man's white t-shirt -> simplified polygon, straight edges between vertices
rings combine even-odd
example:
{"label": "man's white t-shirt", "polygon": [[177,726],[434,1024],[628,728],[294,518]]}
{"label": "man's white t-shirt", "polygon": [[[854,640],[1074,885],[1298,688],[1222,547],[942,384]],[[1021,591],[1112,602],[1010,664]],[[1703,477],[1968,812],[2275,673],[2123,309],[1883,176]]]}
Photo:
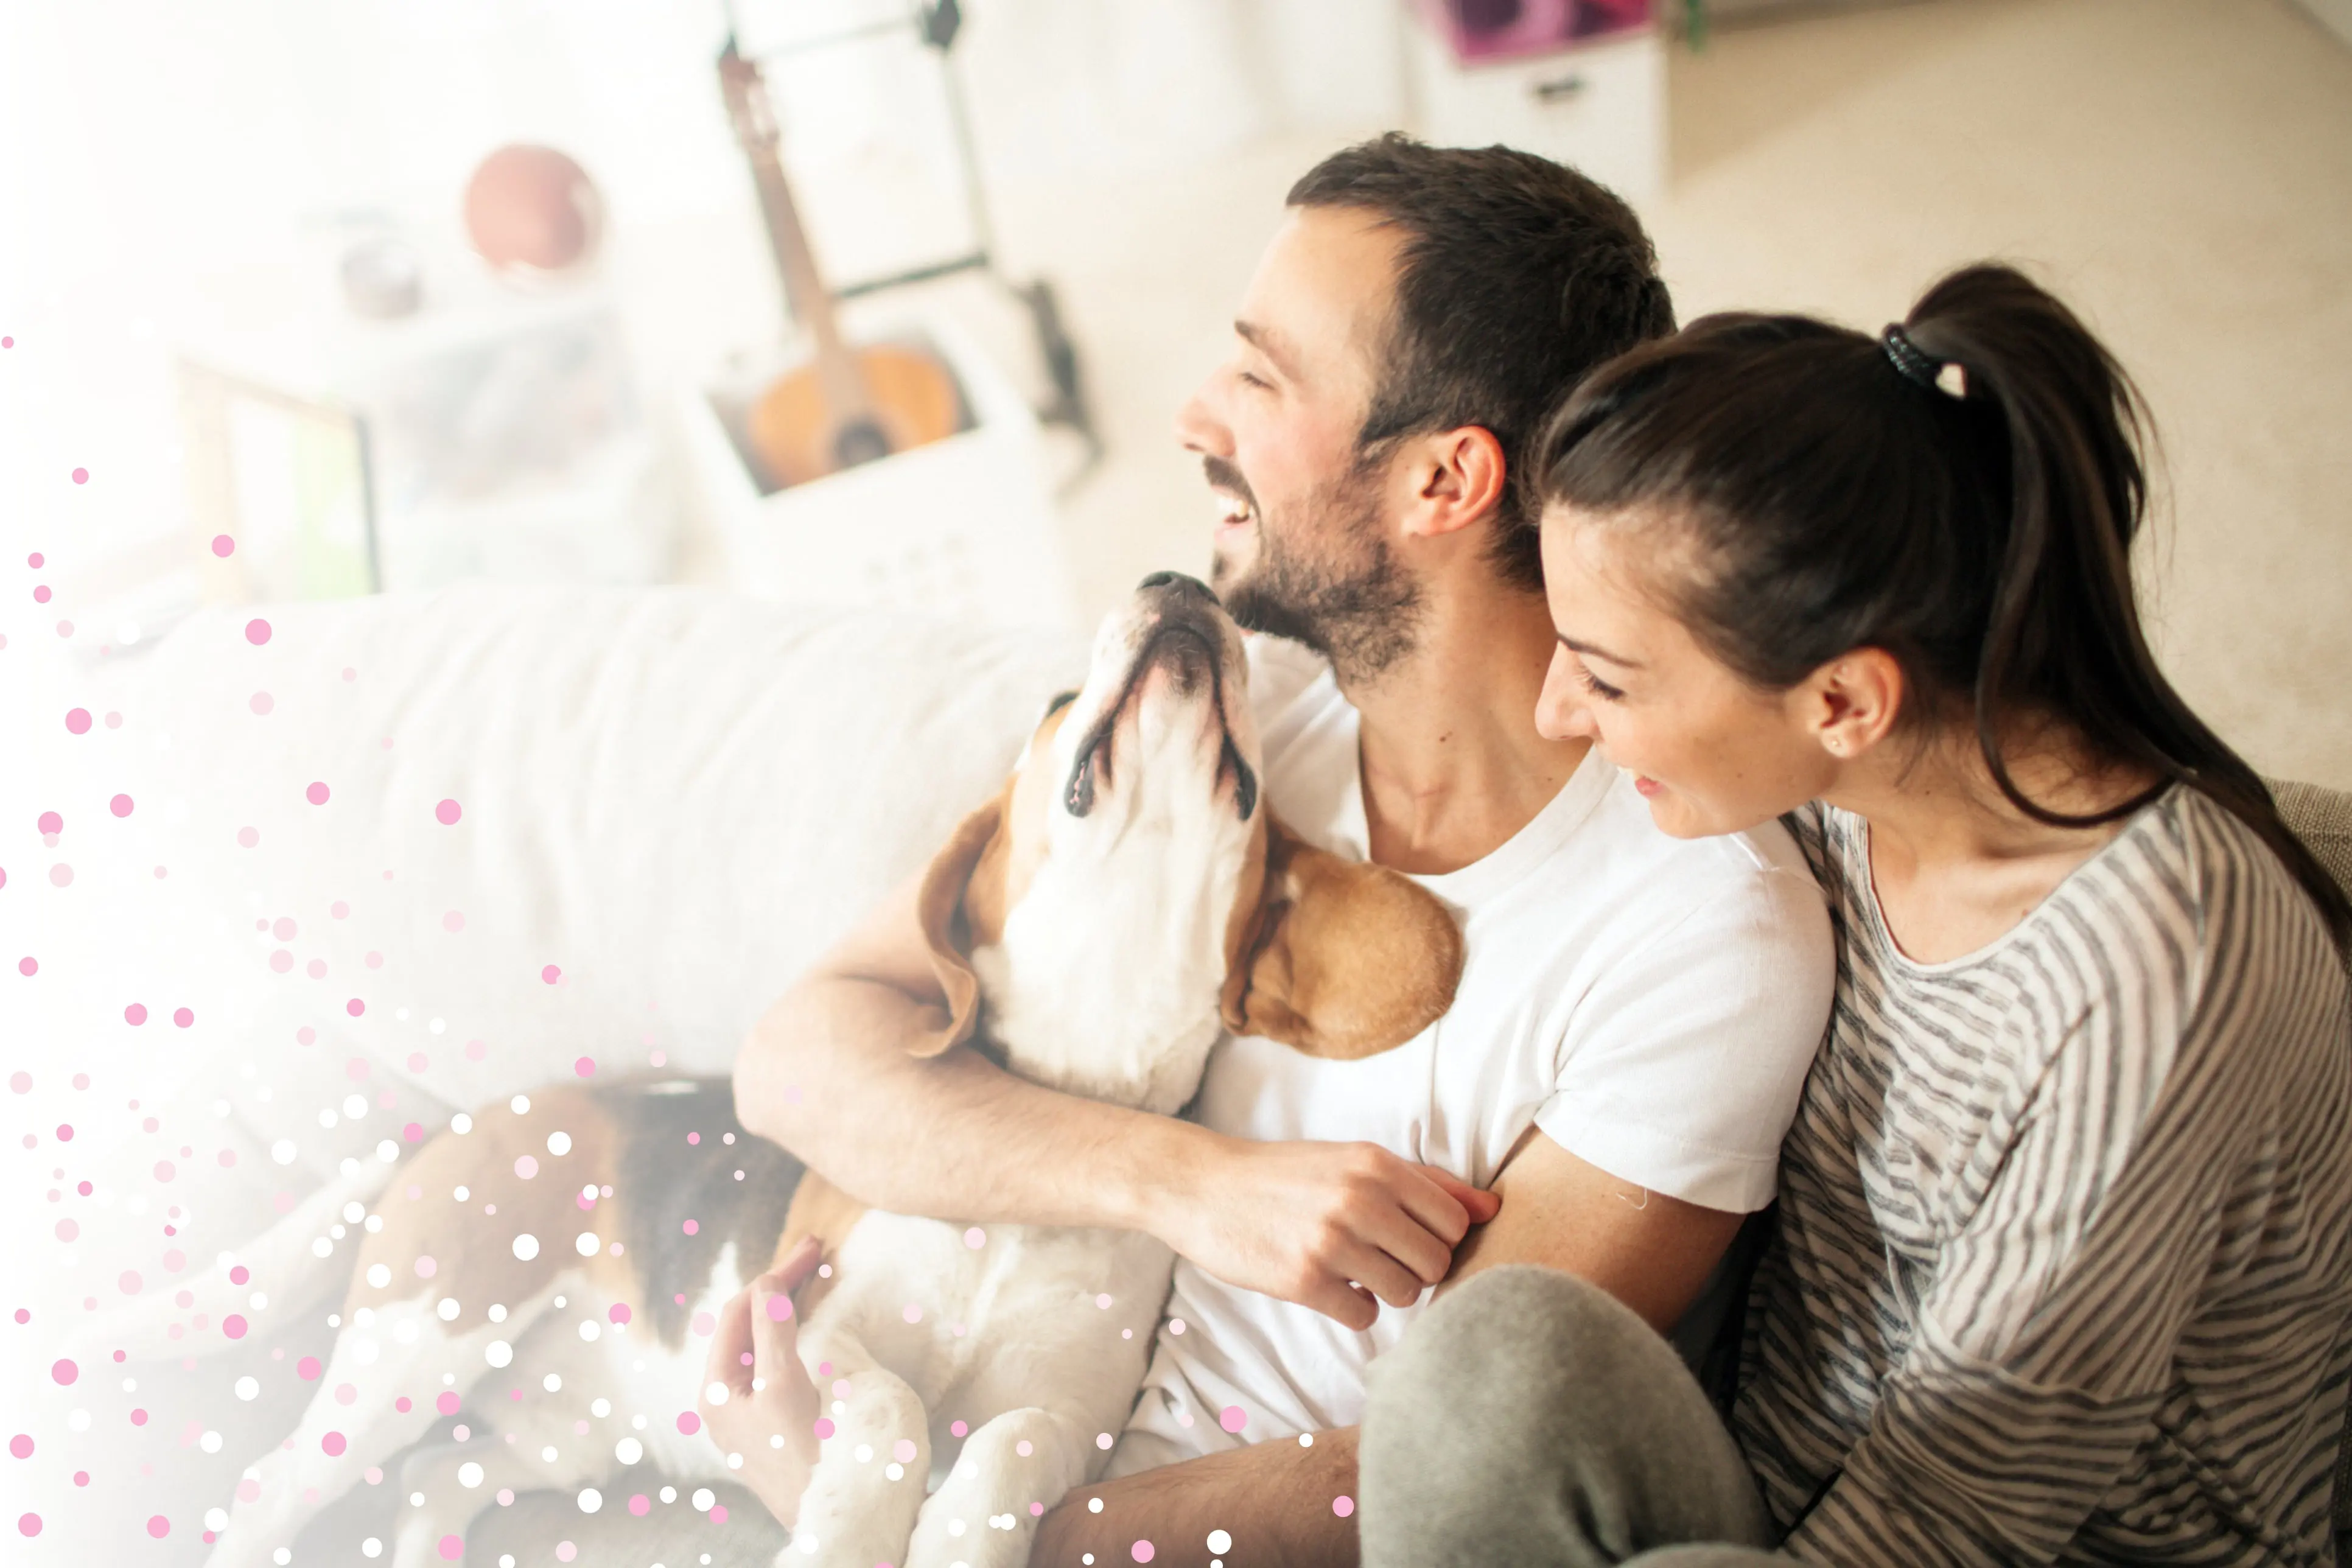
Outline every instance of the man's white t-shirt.
{"label": "man's white t-shirt", "polygon": [[[1771,1201],[1780,1147],[1828,1017],[1835,962],[1822,896],[1788,835],[1775,824],[1751,833],[1689,841],[1664,835],[1629,779],[1594,752],[1523,830],[1482,860],[1448,874],[1414,878],[1457,912],[1465,936],[1466,965],[1451,1011],[1408,1044],[1363,1060],[1318,1060],[1262,1037],[1223,1037],[1213,1051],[1192,1115],[1213,1131],[1256,1140],[1368,1141],[1486,1188],[1530,1124],[1574,1155],[1632,1184],[1722,1211],[1752,1212]],[[1311,1310],[1225,1284],[1181,1258],[1146,1382],[1108,1473],[1115,1476],[1249,1443],[1359,1423],[1368,1362],[1402,1338],[1421,1307],[1383,1307],[1370,1330],[1358,1333]],[[1252,701],[1262,736],[1265,801],[1305,840],[1356,860],[1368,855],[1357,718],[1323,661],[1295,645],[1258,637],[1251,641]]]}

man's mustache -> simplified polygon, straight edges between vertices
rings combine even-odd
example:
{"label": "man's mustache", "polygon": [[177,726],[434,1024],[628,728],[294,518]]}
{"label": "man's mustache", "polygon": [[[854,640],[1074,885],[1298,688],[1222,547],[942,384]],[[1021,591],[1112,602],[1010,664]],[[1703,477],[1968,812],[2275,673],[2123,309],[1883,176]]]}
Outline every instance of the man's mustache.
{"label": "man's mustache", "polygon": [[1260,514],[1254,492],[1236,467],[1230,461],[1214,455],[1204,455],[1202,461],[1204,475],[1211,487],[1236,494],[1245,501],[1254,515]]}

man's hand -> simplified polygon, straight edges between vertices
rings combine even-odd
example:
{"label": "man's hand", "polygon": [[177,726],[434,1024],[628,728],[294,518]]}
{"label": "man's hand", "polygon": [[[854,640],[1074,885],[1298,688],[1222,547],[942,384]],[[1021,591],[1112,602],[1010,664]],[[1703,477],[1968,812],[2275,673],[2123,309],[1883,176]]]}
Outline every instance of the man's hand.
{"label": "man's hand", "polygon": [[[796,1352],[798,1321],[789,1295],[814,1273],[823,1251],[815,1237],[804,1238],[776,1269],[760,1276],[730,1300],[719,1315],[698,1408],[706,1432],[724,1453],[741,1456],[740,1479],[789,1531],[820,1448],[814,1425],[820,1408],[819,1395]],[[713,1384],[725,1389],[724,1402],[711,1402]]]}
{"label": "man's hand", "polygon": [[1309,1307],[1360,1332],[1374,1322],[1381,1301],[1402,1309],[1448,1275],[1455,1248],[1473,1226],[1494,1218],[1501,1200],[1432,1166],[1412,1163],[1372,1143],[1261,1142],[1202,1132],[1209,1142],[1164,1194],[1150,1227],[1175,1250],[1225,1282]]}

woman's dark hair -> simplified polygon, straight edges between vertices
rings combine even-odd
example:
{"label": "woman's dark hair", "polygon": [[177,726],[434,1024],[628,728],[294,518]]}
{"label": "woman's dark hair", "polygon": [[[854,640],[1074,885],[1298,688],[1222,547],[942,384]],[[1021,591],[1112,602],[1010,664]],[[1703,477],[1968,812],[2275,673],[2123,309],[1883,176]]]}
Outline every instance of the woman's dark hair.
{"label": "woman's dark hair", "polygon": [[[2352,936],[2352,901],[2284,824],[2263,783],[2185,703],[2156,667],[2137,615],[2128,554],[2145,515],[2147,410],[2128,376],[2067,307],[2013,268],[1987,263],[1958,270],[1928,289],[1889,343],[1803,316],[1709,315],[1671,339],[1637,347],[1594,373],[1551,418],[1537,452],[1542,499],[1603,514],[1656,514],[1688,531],[1695,563],[1667,588],[1677,614],[1716,657],[1759,688],[1787,690],[1826,662],[1862,646],[1883,648],[1899,663],[1913,700],[1903,717],[1914,722],[1968,705],[1980,752],[2003,795],[2032,818],[2084,827],[2133,813],[2177,781],[2198,789],[2245,823],[2284,862],[2340,941]],[[2014,784],[2001,749],[2013,721],[2063,722],[2103,762],[2157,773],[2155,787],[2105,812],[2070,816],[2035,803]]]}

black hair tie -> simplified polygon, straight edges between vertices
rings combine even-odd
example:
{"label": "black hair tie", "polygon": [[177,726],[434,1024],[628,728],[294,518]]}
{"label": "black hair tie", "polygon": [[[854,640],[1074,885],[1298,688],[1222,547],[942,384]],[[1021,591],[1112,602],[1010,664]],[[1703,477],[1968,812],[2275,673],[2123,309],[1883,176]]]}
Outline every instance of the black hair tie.
{"label": "black hair tie", "polygon": [[1966,369],[1957,361],[1942,361],[1920,349],[1899,324],[1888,324],[1882,335],[1882,345],[1890,363],[1905,377],[1924,389],[1939,391],[1958,400],[1967,396]]}

